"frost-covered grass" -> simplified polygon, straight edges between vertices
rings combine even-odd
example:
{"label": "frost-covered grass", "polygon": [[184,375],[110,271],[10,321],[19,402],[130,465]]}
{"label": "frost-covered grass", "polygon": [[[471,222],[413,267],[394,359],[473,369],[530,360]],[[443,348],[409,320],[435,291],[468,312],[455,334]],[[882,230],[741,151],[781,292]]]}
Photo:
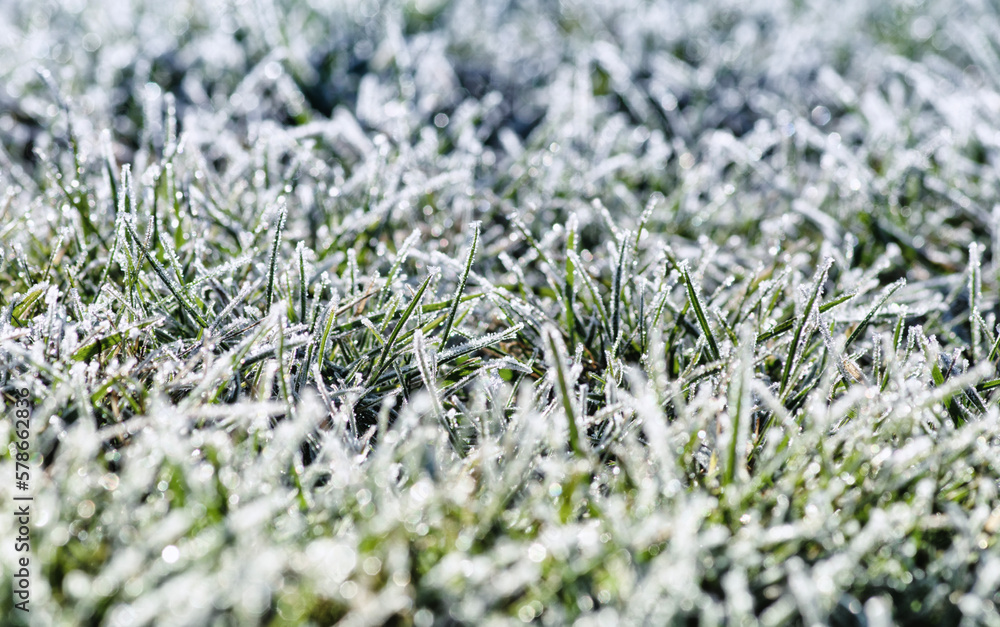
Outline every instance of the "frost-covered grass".
{"label": "frost-covered grass", "polygon": [[[469,624],[958,624],[999,624],[1000,316],[1000,11],[988,2],[563,1],[416,0],[412,2],[11,0],[0,4],[0,378],[9,407],[15,385],[32,391],[34,484],[32,619],[36,625]],[[15,519],[0,515],[3,589],[10,590]],[[0,501],[12,502],[14,460],[0,459]],[[20,621],[7,592],[0,594],[0,624]],[[0,443],[14,442],[12,422],[3,420]]]}

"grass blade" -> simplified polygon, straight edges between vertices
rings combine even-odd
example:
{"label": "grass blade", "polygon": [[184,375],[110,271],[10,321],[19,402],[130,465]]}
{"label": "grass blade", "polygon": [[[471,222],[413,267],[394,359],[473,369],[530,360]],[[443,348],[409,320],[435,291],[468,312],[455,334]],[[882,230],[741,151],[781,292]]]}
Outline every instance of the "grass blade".
{"label": "grass blade", "polygon": [[583,280],[585,286],[590,294],[599,317],[602,323],[604,331],[610,338],[610,324],[609,317],[602,299],[590,276],[578,255],[572,251],[567,252],[574,266],[582,270],[578,273]]}
{"label": "grass blade", "polygon": [[265,311],[269,311],[271,305],[273,301],[274,285],[274,280],[279,249],[281,238],[285,225],[287,213],[287,207],[283,202],[279,209],[278,221],[276,226],[276,230],[271,249],[271,253],[268,274],[268,281],[265,296]]}
{"label": "grass blade", "polygon": [[448,433],[449,439],[453,447],[460,455],[464,455],[466,448],[460,439],[455,425],[451,424],[444,410],[436,383],[436,360],[432,348],[427,346],[422,330],[418,329],[414,332],[413,343],[413,355],[426,388],[426,391],[431,400],[432,407],[436,417]]}
{"label": "grass blade", "polygon": [[585,455],[581,442],[574,403],[574,399],[570,388],[571,383],[568,377],[568,366],[566,362],[566,349],[559,332],[551,327],[546,327],[544,334],[545,338],[545,352],[549,366],[555,373],[556,392],[560,399],[566,418],[568,426],[568,443],[571,450],[576,456],[581,457]]}
{"label": "grass blade", "polygon": [[567,227],[567,235],[566,248],[564,300],[565,304],[565,322],[570,346],[576,346],[575,333],[575,298],[576,294],[575,275],[575,265],[571,253],[576,254],[578,221],[575,213],[570,216]]}
{"label": "grass blade", "polygon": [[[757,339],[758,344],[774,338],[792,329],[797,321],[801,318],[793,316],[777,324],[769,330],[759,335]],[[840,296],[819,306],[819,313],[825,313],[837,306],[849,300],[856,295],[852,293],[848,293]]]}
{"label": "grass blade", "polygon": [[863,332],[879,309],[882,307],[895,292],[906,284],[906,279],[900,279],[895,282],[886,288],[885,293],[876,304],[872,307],[859,325],[855,328],[846,341],[844,348],[845,352],[852,343],[861,336]]}
{"label": "grass blade", "polygon": [[427,277],[417,290],[409,305],[400,318],[387,340],[383,348],[375,365],[367,379],[369,385],[378,379],[387,366],[389,355],[393,347],[400,332],[413,313],[420,300],[428,286],[434,277],[433,275]]}
{"label": "grass blade", "polygon": [[737,347],[738,357],[732,371],[729,394],[729,415],[731,423],[727,451],[726,465],[723,474],[723,485],[732,484],[736,479],[745,480],[750,477],[746,469],[746,445],[749,439],[752,405],[751,388],[753,376],[755,343],[752,328],[748,323],[741,331]]}
{"label": "grass blade", "polygon": [[968,283],[970,319],[969,319],[971,342],[971,353],[972,363],[978,363],[981,358],[981,347],[983,328],[981,324],[982,320],[979,309],[982,298],[981,253],[981,247],[974,241],[969,247],[969,278]]}
{"label": "grass blade", "polygon": [[480,233],[480,222],[473,223],[473,240],[468,253],[464,269],[454,295],[452,299],[452,303],[441,334],[441,339],[442,345],[448,341],[455,318],[467,281],[477,251]]}
{"label": "grass blade", "polygon": [[613,351],[616,351],[620,339],[621,331],[621,300],[623,285],[623,278],[626,252],[627,250],[626,243],[628,239],[627,233],[621,239],[617,266],[613,281],[612,290],[612,317],[611,324]]}
{"label": "grass blade", "polygon": [[152,254],[144,247],[141,239],[135,230],[131,218],[131,214],[127,214],[123,216],[123,222],[130,238],[139,249],[140,254],[148,260],[156,273],[166,286],[174,298],[187,313],[193,317],[200,327],[205,328],[209,326],[201,315],[186,299],[178,289],[173,284],[165,269],[158,263]]}
{"label": "grass blade", "polygon": [[297,245],[297,254],[299,266],[299,281],[300,321],[305,322],[307,319],[307,293],[305,273],[304,250],[304,242],[300,241]]}
{"label": "grass blade", "polygon": [[829,258],[817,272],[813,281],[808,302],[802,313],[796,326],[782,374],[779,392],[779,397],[784,400],[790,378],[798,351],[803,332],[812,314],[815,303],[819,297],[829,269],[834,261]]}
{"label": "grass blade", "polygon": [[682,282],[684,282],[687,292],[689,301],[695,314],[708,345],[712,360],[718,360],[720,357],[720,353],[714,337],[710,328],[702,306],[698,292],[690,276],[686,262],[680,265]]}

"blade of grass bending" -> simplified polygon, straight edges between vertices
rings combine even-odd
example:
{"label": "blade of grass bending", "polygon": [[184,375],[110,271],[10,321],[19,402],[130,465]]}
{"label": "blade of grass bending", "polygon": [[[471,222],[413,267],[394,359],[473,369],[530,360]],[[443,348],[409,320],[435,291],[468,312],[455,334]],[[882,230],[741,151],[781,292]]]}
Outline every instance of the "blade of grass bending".
{"label": "blade of grass bending", "polygon": [[859,338],[873,317],[895,292],[906,284],[906,279],[900,279],[895,282],[886,288],[885,294],[882,297],[869,311],[863,320],[854,330],[848,338],[844,347],[845,353],[848,347],[857,339]]}
{"label": "blade of grass bending", "polygon": [[[174,271],[176,278],[176,284],[178,288],[189,302],[203,305],[196,296],[193,295],[185,283],[183,267],[178,257],[175,249],[168,239],[164,238],[161,242],[161,248],[165,261]],[[155,252],[155,248],[151,237],[152,231],[150,230],[141,246],[144,249]]]}
{"label": "blade of grass bending", "polygon": [[988,356],[988,361],[994,361],[1000,353],[1000,325],[997,329],[998,333],[997,338],[992,347]]}
{"label": "blade of grass bending", "polygon": [[262,279],[259,278],[242,288],[239,293],[232,298],[218,315],[214,319],[210,325],[209,330],[213,330],[228,317],[237,306],[246,299],[248,295],[260,285]]}
{"label": "blade of grass bending", "polygon": [[384,347],[385,341],[379,331],[374,325],[371,321],[366,318],[362,318],[361,321],[362,323],[369,331],[374,337],[378,341],[379,345]]}
{"label": "blade of grass bending", "polygon": [[[759,343],[769,340],[793,328],[794,324],[799,320],[797,317],[791,317],[777,324],[768,331],[763,333],[758,336],[757,341]],[[819,306],[819,312],[824,313],[854,297],[855,293],[847,293]]]}
{"label": "blade of grass bending", "polygon": [[442,331],[441,339],[442,345],[448,341],[457,312],[477,250],[481,226],[478,221],[473,224],[473,240],[466,261],[465,267],[453,297],[451,306]]}
{"label": "blade of grass bending", "polygon": [[[339,325],[331,327],[331,337],[340,340],[344,335],[359,330],[363,325],[358,318]],[[382,325],[383,331],[387,329],[395,314],[395,305],[386,312],[374,314],[367,316],[371,322]],[[432,313],[443,310],[449,307],[451,299],[421,306],[418,310],[424,314]],[[461,299],[462,303],[484,297],[482,293],[464,295]],[[444,321],[444,315],[435,317],[432,326],[436,326]],[[350,308],[341,307],[333,312],[335,317],[349,309]]]}
{"label": "blade of grass bending", "polygon": [[832,264],[832,259],[828,259],[818,271],[812,285],[810,298],[796,326],[789,351],[782,374],[779,396],[783,401],[790,377],[803,332],[812,313],[815,304],[819,296],[828,271]]}
{"label": "blade of grass bending", "polygon": [[978,391],[983,392],[1000,387],[1000,379],[994,379],[985,381],[977,385],[976,388]]}
{"label": "blade of grass bending", "polygon": [[321,339],[319,343],[317,361],[319,368],[323,368],[325,361],[326,350],[332,329],[337,316],[335,304],[331,304],[326,315],[326,321]]}
{"label": "blade of grass bending", "polygon": [[400,332],[414,311],[426,289],[434,277],[433,275],[427,277],[418,289],[406,310],[402,314],[399,321],[388,338],[376,364],[368,378],[368,384],[378,379],[387,366],[387,360],[394,344]]}
{"label": "blade of grass bending", "polygon": [[443,352],[439,355],[438,362],[443,364],[473,352],[490,346],[498,342],[512,340],[523,328],[523,324],[519,324],[504,330],[472,339],[467,342]]}
{"label": "blade of grass bending", "polygon": [[281,237],[285,224],[287,213],[287,208],[285,204],[282,204],[279,211],[278,221],[275,235],[272,246],[269,267],[268,281],[265,299],[265,311],[269,310],[273,300],[274,279],[277,260],[278,249],[280,245]]}
{"label": "blade of grass bending", "polygon": [[681,277],[685,284],[691,305],[698,320],[699,324],[708,344],[711,355],[713,360],[720,360],[720,355],[719,350],[710,328],[702,306],[696,289],[691,278],[686,264],[682,263],[680,269]]}
{"label": "blade of grass bending", "polygon": [[186,300],[178,290],[172,284],[166,271],[156,260],[143,245],[128,216],[125,216],[124,223],[128,234],[139,248],[140,254],[149,261],[155,272],[160,278],[177,301],[186,312],[193,317],[198,324],[203,328],[210,326],[195,309]]}
{"label": "blade of grass bending", "polygon": [[44,282],[33,285],[20,300],[13,306],[12,315],[14,319],[20,322],[23,317],[30,308],[45,292],[48,287],[48,282]]}
{"label": "blade of grass bending", "polygon": [[574,405],[567,373],[568,367],[565,361],[566,350],[559,332],[550,327],[546,327],[545,336],[546,343],[545,350],[550,366],[556,373],[556,389],[562,403],[568,425],[568,443],[573,453],[579,457],[585,456],[581,445]]}
{"label": "blade of grass bending", "polygon": [[667,297],[669,296],[669,292],[661,287],[661,291],[657,294],[657,300],[658,304],[654,307],[655,312],[649,325],[649,328],[657,328],[658,323],[664,309],[668,304]]}
{"label": "blade of grass bending", "polygon": [[[491,346],[496,343],[512,339],[521,329],[523,325],[517,325],[506,330],[481,337],[461,345],[439,353],[435,355],[436,364],[440,366],[450,363],[477,351]],[[365,388],[365,394],[371,393],[383,385],[389,383],[392,379],[391,375],[383,375]],[[412,365],[401,368],[399,372],[406,378],[414,369]],[[424,332],[430,330],[425,327],[420,331]],[[409,333],[401,339],[405,341]]]}
{"label": "blade of grass bending", "polygon": [[86,339],[80,348],[71,354],[70,358],[75,361],[88,361],[108,348],[116,345],[133,330],[138,329],[144,329],[161,321],[163,318],[148,318],[115,333],[104,336],[97,336]]}

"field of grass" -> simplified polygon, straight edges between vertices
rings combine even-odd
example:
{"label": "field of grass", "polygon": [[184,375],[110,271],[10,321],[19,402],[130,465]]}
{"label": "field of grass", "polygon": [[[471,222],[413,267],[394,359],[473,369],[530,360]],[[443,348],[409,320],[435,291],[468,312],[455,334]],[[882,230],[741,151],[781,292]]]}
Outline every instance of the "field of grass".
{"label": "field of grass", "polygon": [[[656,1],[634,0],[226,0],[196,1],[8,0],[0,3],[0,379],[5,403],[0,456],[0,625],[67,625],[615,625],[1000,625],[1000,6],[987,0],[756,0]],[[30,615],[14,608],[16,454],[28,441],[32,493]],[[19,390],[27,388],[32,412],[29,438],[14,428]]]}

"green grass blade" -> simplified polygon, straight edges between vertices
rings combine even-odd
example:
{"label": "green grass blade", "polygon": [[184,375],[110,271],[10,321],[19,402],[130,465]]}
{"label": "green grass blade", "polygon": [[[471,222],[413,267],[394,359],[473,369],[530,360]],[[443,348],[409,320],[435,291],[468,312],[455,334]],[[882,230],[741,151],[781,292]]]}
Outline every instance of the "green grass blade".
{"label": "green grass blade", "polygon": [[265,312],[269,311],[273,301],[274,287],[274,281],[278,256],[282,233],[284,229],[287,215],[287,208],[285,204],[281,204],[279,212],[275,235],[273,239],[269,264],[267,286],[265,296]]}
{"label": "green grass blade", "polygon": [[389,355],[401,331],[419,303],[425,291],[435,276],[432,275],[427,277],[417,290],[408,307],[404,311],[395,327],[389,336],[367,380],[369,385],[377,379],[387,367]]}
{"label": "green grass blade", "polygon": [[575,299],[576,295],[575,266],[571,252],[576,254],[578,221],[575,213],[570,216],[567,227],[565,271],[564,301],[565,305],[564,314],[568,340],[571,347],[576,345],[575,332]]}
{"label": "green grass blade", "polygon": [[304,242],[300,241],[297,245],[297,249],[299,282],[299,297],[300,305],[299,320],[303,322],[307,320],[307,289],[305,273],[304,248]]}
{"label": "green grass blade", "polygon": [[686,264],[681,263],[681,278],[685,285],[687,292],[689,301],[698,321],[699,325],[708,345],[712,360],[718,360],[720,357],[720,353],[702,306],[698,292],[691,278]]}
{"label": "green grass blade", "polygon": [[611,332],[609,316],[602,299],[596,287],[578,255],[572,250],[567,252],[575,267],[580,269],[579,275],[583,280],[585,286],[590,294],[600,320],[601,320],[605,334],[613,341],[610,334]]}
{"label": "green grass blade", "polygon": [[432,348],[427,346],[422,331],[418,328],[413,335],[413,353],[418,369],[423,380],[436,418],[446,430],[453,447],[460,455],[464,453],[465,448],[454,425],[450,423],[442,405],[436,379],[436,363]]}
{"label": "green grass blade", "polygon": [[628,238],[626,234],[620,242],[618,260],[612,286],[612,300],[611,341],[616,350],[620,339],[621,331],[621,301],[623,286],[623,279],[625,260],[627,249],[626,243]]}
{"label": "green grass blade", "polygon": [[179,304],[197,323],[203,329],[209,326],[201,315],[186,299],[178,288],[174,286],[166,271],[156,260],[142,244],[140,237],[134,228],[129,214],[125,216],[123,222],[128,233],[134,244],[139,247],[139,252],[149,261],[155,272],[166,286],[172,295]]}
{"label": "green grass blade", "polygon": [[970,327],[971,347],[970,356],[973,363],[977,363],[981,359],[982,327],[980,323],[982,319],[979,310],[982,299],[981,254],[981,246],[976,242],[972,242],[969,246],[969,264],[968,275],[969,309],[970,313],[969,322]]}
{"label": "green grass blade", "polygon": [[806,306],[803,311],[796,326],[782,373],[779,391],[779,397],[784,401],[790,378],[796,359],[803,332],[812,314],[816,302],[819,297],[829,269],[833,263],[832,259],[828,259],[818,270],[814,278],[810,291],[810,296]]}
{"label": "green grass blade", "polygon": [[729,416],[731,423],[727,451],[726,465],[722,477],[723,485],[728,485],[739,479],[744,480],[750,478],[746,469],[746,447],[749,437],[752,408],[751,386],[754,373],[754,352],[755,344],[751,325],[746,324],[741,331],[737,345],[737,357],[731,376],[729,394]]}
{"label": "green grass blade", "polygon": [[473,239],[466,260],[463,273],[461,276],[453,298],[441,335],[441,339],[442,345],[448,341],[455,318],[474,260],[477,251],[480,233],[480,222],[473,223]]}
{"label": "green grass blade", "polygon": [[844,347],[845,351],[860,337],[876,313],[891,297],[895,292],[906,284],[906,279],[900,279],[895,282],[886,288],[885,292],[878,302],[870,309],[864,319],[857,326],[850,335],[847,340]]}
{"label": "green grass blade", "polygon": [[574,455],[581,457],[586,454],[582,446],[571,387],[566,360],[566,350],[560,332],[548,326],[545,331],[545,352],[549,366],[555,373],[556,392],[560,399],[566,418],[568,426],[568,444]]}
{"label": "green grass blade", "polygon": [[[800,321],[800,318],[793,316],[777,324],[767,331],[758,336],[757,341],[759,343],[772,339],[790,330],[794,327],[796,322]],[[819,313],[824,313],[849,300],[856,295],[852,293],[847,293],[840,296],[826,303],[822,304],[819,308]]]}

